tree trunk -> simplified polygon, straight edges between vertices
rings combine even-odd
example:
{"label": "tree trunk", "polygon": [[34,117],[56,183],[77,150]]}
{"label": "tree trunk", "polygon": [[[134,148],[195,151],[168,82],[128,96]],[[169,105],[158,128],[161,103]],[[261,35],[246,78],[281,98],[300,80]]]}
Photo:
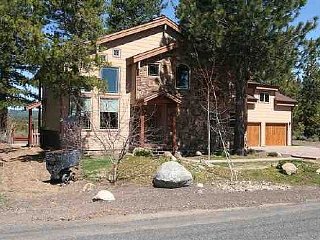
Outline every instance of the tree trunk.
{"label": "tree trunk", "polygon": [[4,109],[0,109],[0,132],[6,132],[7,130],[8,113],[8,109],[6,108],[2,108]]}
{"label": "tree trunk", "polygon": [[245,142],[244,137],[246,132],[247,110],[246,98],[247,88],[247,79],[246,81],[245,76],[242,71],[240,69],[238,78],[236,79],[235,86],[236,90],[235,111],[235,117],[234,138],[234,153],[243,156],[245,153]]}

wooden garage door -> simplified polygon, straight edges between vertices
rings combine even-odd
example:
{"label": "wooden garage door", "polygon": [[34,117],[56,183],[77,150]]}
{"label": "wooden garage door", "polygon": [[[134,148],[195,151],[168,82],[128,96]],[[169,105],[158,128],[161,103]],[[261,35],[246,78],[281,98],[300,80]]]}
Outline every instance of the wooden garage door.
{"label": "wooden garage door", "polygon": [[266,124],[266,145],[269,146],[283,146],[287,145],[287,126],[286,124],[272,123],[268,123],[270,124]]}
{"label": "wooden garage door", "polygon": [[247,128],[247,145],[250,147],[256,146],[260,146],[260,123],[248,123]]}

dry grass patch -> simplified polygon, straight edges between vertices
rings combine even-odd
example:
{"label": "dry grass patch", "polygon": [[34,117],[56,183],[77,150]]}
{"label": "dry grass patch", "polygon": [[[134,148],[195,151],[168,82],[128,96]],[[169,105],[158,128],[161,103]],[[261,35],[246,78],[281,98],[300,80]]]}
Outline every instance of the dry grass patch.
{"label": "dry grass patch", "polygon": [[279,169],[275,167],[269,167],[265,169],[248,170],[244,170],[240,172],[240,176],[241,180],[262,181],[267,181],[275,183],[279,183],[293,185],[310,185],[308,186],[316,185],[320,186],[320,175],[316,174],[316,170],[320,167],[319,164],[297,161],[287,161],[293,163],[297,166],[298,170],[297,174],[289,176],[285,174]]}

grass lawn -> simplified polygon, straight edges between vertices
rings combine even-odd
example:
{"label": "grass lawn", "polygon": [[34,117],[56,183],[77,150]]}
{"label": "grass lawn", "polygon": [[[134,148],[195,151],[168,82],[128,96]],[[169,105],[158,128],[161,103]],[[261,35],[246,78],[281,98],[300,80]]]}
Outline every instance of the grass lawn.
{"label": "grass lawn", "polygon": [[[298,168],[298,173],[291,176],[284,175],[280,170],[273,166],[265,166],[261,169],[238,169],[238,180],[255,181],[263,181],[293,185],[320,185],[320,175],[316,174],[316,170],[320,167],[320,165],[298,161],[292,161]],[[118,169],[118,180],[121,182],[128,182],[140,185],[150,185],[158,167],[164,162],[169,160],[162,158],[140,157],[126,156],[122,161]],[[182,163],[192,174],[194,178],[194,182],[209,183],[219,180],[230,180],[230,172],[226,164],[224,165],[214,165],[212,168],[198,163],[192,163],[183,161]],[[98,159],[83,159],[81,165],[84,177],[89,180],[102,180],[103,178],[107,179],[112,166],[108,160],[96,158]],[[242,164],[243,167],[246,164]]]}
{"label": "grass lawn", "polygon": [[82,170],[83,177],[89,180],[96,181],[94,180],[99,180],[100,176],[109,172],[111,168],[112,164],[111,164],[110,160],[101,158],[86,158],[82,160],[80,165]]}
{"label": "grass lawn", "polygon": [[3,194],[0,193],[0,207],[5,204],[5,200],[6,200]]}
{"label": "grass lawn", "polygon": [[247,180],[264,181],[268,181],[276,183],[281,183],[293,185],[320,185],[320,175],[316,174],[316,170],[320,168],[320,165],[316,164],[297,161],[292,161],[298,168],[298,173],[290,176],[284,174],[278,169],[274,167],[270,167],[265,169],[251,170],[245,170],[241,171],[241,179]]}

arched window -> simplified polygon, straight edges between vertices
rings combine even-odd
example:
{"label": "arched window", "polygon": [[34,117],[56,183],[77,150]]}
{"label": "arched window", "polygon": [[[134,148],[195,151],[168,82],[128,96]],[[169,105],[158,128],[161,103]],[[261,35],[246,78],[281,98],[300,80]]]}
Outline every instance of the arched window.
{"label": "arched window", "polygon": [[177,67],[176,72],[176,88],[179,89],[189,89],[190,79],[190,70],[188,66],[183,64],[181,64]]}

